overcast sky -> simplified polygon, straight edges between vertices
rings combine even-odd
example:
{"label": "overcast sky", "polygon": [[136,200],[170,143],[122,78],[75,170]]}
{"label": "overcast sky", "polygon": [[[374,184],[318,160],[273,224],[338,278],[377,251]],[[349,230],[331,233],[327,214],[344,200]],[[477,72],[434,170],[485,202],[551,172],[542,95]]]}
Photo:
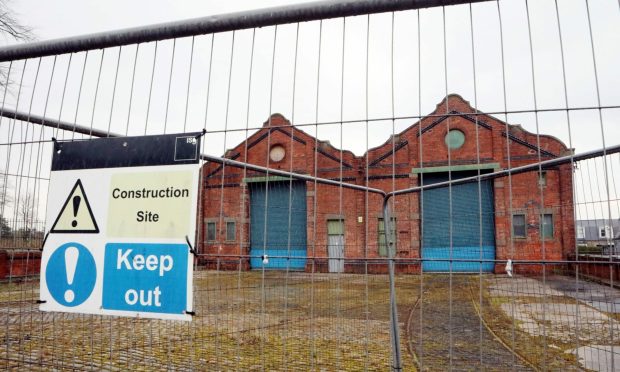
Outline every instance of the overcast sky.
{"label": "overcast sky", "polygon": [[[484,112],[529,111],[525,113],[495,114],[499,119],[521,125],[531,132],[554,135],[579,152],[620,144],[620,109],[586,110],[533,113],[533,109],[581,108],[620,105],[620,10],[617,0],[589,1],[594,47],[590,38],[585,0],[558,0],[563,52],[561,48],[555,1],[500,0],[501,28],[497,2],[442,8],[330,20],[202,36],[75,54],[14,63],[11,67],[12,90],[6,97],[4,106],[128,135],[167,133],[208,129],[205,151],[216,156],[239,143],[274,112],[280,112],[297,124],[351,120],[360,122],[302,127],[310,134],[359,155],[415,122],[415,117],[432,112],[447,93],[457,93]],[[71,36],[229,12],[295,3],[291,1],[50,1],[20,0],[10,4],[24,24],[31,26],[39,40]],[[589,167],[590,174],[578,191],[578,201],[607,200],[602,159]],[[35,164],[36,154],[46,152],[32,146],[19,153],[13,145],[8,168],[17,174],[25,174],[28,162]],[[12,134],[3,120],[2,142],[51,137],[52,133],[20,127]],[[620,157],[609,158],[608,171],[615,216],[620,172]],[[590,218],[603,217],[606,206],[601,205],[581,213]],[[48,167],[48,154],[39,156],[43,168]],[[6,145],[0,156],[9,157]],[[563,75],[562,57],[565,63],[566,82]],[[393,122],[391,117],[408,117]],[[386,119],[367,123],[365,119]]]}

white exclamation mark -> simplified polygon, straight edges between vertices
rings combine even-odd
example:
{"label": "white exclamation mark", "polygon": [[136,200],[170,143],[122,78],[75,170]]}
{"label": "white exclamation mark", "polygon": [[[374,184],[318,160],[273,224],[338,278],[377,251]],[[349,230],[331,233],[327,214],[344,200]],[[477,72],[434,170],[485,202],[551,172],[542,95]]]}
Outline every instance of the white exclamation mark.
{"label": "white exclamation mark", "polygon": [[[74,277],[79,255],[79,250],[75,247],[68,247],[65,251],[65,259],[67,282],[70,287],[73,283]],[[75,294],[70,288],[65,291],[64,297],[67,302],[70,303],[74,300]]]}

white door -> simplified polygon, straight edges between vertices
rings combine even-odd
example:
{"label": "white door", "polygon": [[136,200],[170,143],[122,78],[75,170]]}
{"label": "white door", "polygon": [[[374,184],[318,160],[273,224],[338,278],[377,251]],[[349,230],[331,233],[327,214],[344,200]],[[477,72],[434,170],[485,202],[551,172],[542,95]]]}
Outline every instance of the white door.
{"label": "white door", "polygon": [[330,220],[328,223],[328,252],[329,260],[328,264],[329,272],[335,273],[338,272],[344,272],[344,228],[342,220]]}

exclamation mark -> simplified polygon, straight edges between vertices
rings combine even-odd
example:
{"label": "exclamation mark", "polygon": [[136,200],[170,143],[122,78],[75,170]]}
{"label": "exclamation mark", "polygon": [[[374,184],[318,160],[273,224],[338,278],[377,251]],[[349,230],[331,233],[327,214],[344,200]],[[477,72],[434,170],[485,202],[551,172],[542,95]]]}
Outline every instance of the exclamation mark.
{"label": "exclamation mark", "polygon": [[[67,282],[70,287],[73,283],[74,277],[79,255],[79,250],[75,247],[68,247],[65,251],[65,262]],[[64,297],[66,302],[70,303],[74,300],[75,294],[70,288],[65,291]]]}
{"label": "exclamation mark", "polygon": [[[77,215],[79,208],[81,200],[81,197],[79,196],[74,196],[72,201],[73,203],[73,211],[74,217],[77,217]],[[78,224],[77,220],[73,220],[72,222],[72,226],[76,228]]]}

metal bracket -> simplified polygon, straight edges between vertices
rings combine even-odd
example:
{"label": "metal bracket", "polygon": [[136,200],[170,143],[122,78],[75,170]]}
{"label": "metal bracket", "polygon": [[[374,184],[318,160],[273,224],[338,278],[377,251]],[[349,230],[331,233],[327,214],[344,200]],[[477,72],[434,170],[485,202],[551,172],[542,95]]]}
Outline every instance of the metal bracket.
{"label": "metal bracket", "polygon": [[45,236],[43,240],[42,244],[40,248],[40,251],[43,251],[46,241],[49,235],[49,231],[48,231]]}
{"label": "metal bracket", "polygon": [[187,235],[185,237],[187,245],[188,245],[190,253],[194,254],[195,255],[196,255],[196,251],[191,244]]}
{"label": "metal bracket", "polygon": [[54,137],[51,138],[51,139],[54,145],[53,146],[54,152],[58,152],[59,151],[59,147],[58,140]]}
{"label": "metal bracket", "polygon": [[206,134],[206,130],[207,129],[203,128],[200,134],[196,135],[195,138],[198,139],[205,135]]}

